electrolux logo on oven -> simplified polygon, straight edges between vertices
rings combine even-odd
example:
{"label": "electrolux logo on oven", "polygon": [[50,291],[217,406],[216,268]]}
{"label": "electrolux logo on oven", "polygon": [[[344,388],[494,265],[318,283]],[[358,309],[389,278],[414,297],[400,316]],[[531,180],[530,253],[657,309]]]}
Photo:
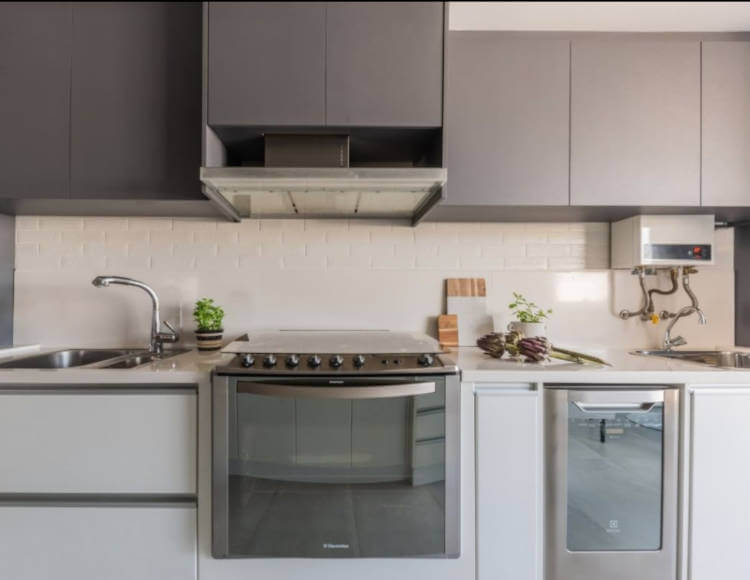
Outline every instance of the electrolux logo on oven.
{"label": "electrolux logo on oven", "polygon": [[349,549],[351,545],[347,544],[346,544],[324,543],[323,546],[324,549]]}

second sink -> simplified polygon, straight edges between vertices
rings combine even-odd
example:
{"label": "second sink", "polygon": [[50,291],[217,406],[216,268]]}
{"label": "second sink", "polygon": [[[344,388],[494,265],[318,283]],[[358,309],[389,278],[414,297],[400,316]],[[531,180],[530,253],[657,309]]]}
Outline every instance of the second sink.
{"label": "second sink", "polygon": [[738,351],[690,351],[668,350],[637,350],[632,353],[644,356],[653,356],[694,362],[710,366],[728,368],[750,368],[750,353]]}

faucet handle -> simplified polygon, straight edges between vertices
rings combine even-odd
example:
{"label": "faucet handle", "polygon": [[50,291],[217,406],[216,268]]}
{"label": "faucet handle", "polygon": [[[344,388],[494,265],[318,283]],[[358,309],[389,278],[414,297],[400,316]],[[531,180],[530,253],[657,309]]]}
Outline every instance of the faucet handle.
{"label": "faucet handle", "polygon": [[687,342],[682,336],[678,336],[676,337],[670,341],[670,346],[682,346],[687,344]]}
{"label": "faucet handle", "polygon": [[164,320],[163,323],[172,333],[159,333],[160,340],[163,342],[177,342],[179,339],[179,333],[175,329],[168,321]]}

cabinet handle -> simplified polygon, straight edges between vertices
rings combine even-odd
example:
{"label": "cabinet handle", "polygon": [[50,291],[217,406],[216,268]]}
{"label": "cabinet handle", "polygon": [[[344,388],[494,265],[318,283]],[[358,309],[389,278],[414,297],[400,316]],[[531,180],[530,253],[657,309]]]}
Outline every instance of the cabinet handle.
{"label": "cabinet handle", "polygon": [[382,385],[371,385],[355,387],[315,386],[297,386],[280,384],[247,382],[237,382],[237,392],[258,395],[285,398],[332,399],[376,399],[412,396],[435,393],[435,382]]}

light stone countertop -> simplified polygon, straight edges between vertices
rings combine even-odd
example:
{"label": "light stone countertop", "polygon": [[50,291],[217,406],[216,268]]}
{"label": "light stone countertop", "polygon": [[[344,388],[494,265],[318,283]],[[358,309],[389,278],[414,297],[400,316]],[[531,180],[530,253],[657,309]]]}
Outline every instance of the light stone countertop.
{"label": "light stone countertop", "polygon": [[[613,366],[583,365],[554,360],[548,363],[522,363],[507,359],[493,359],[475,347],[462,347],[448,351],[447,356],[461,368],[463,382],[527,383],[532,382],[558,383],[607,384],[685,384],[708,385],[750,385],[750,369],[728,369],[711,367],[703,364],[664,358],[633,355],[623,349],[611,349],[573,348],[609,362]],[[737,347],[719,347],[715,350],[738,350],[750,352],[749,348]]]}
{"label": "light stone countertop", "polygon": [[[633,355],[622,349],[578,349],[608,361],[613,366],[583,365],[554,360],[548,363],[523,363],[507,359],[498,360],[491,358],[474,346],[449,350],[444,356],[456,363],[462,371],[462,380],[469,383],[501,383],[510,384],[542,382],[548,383],[615,384],[683,384],[728,386],[735,385],[750,385],[750,369],[722,369],[679,360]],[[130,369],[102,369],[80,368],[56,369],[0,369],[0,384],[28,385],[39,384],[92,384],[96,385],[119,384],[196,384],[206,380],[214,367],[227,364],[235,355],[218,351],[200,352],[194,349],[183,354]],[[750,352],[749,348],[735,347],[721,347],[717,350],[741,350]],[[36,352],[25,348],[18,356],[27,356]],[[60,348],[41,348],[37,352],[50,352]],[[15,358],[0,355],[3,361]]]}

